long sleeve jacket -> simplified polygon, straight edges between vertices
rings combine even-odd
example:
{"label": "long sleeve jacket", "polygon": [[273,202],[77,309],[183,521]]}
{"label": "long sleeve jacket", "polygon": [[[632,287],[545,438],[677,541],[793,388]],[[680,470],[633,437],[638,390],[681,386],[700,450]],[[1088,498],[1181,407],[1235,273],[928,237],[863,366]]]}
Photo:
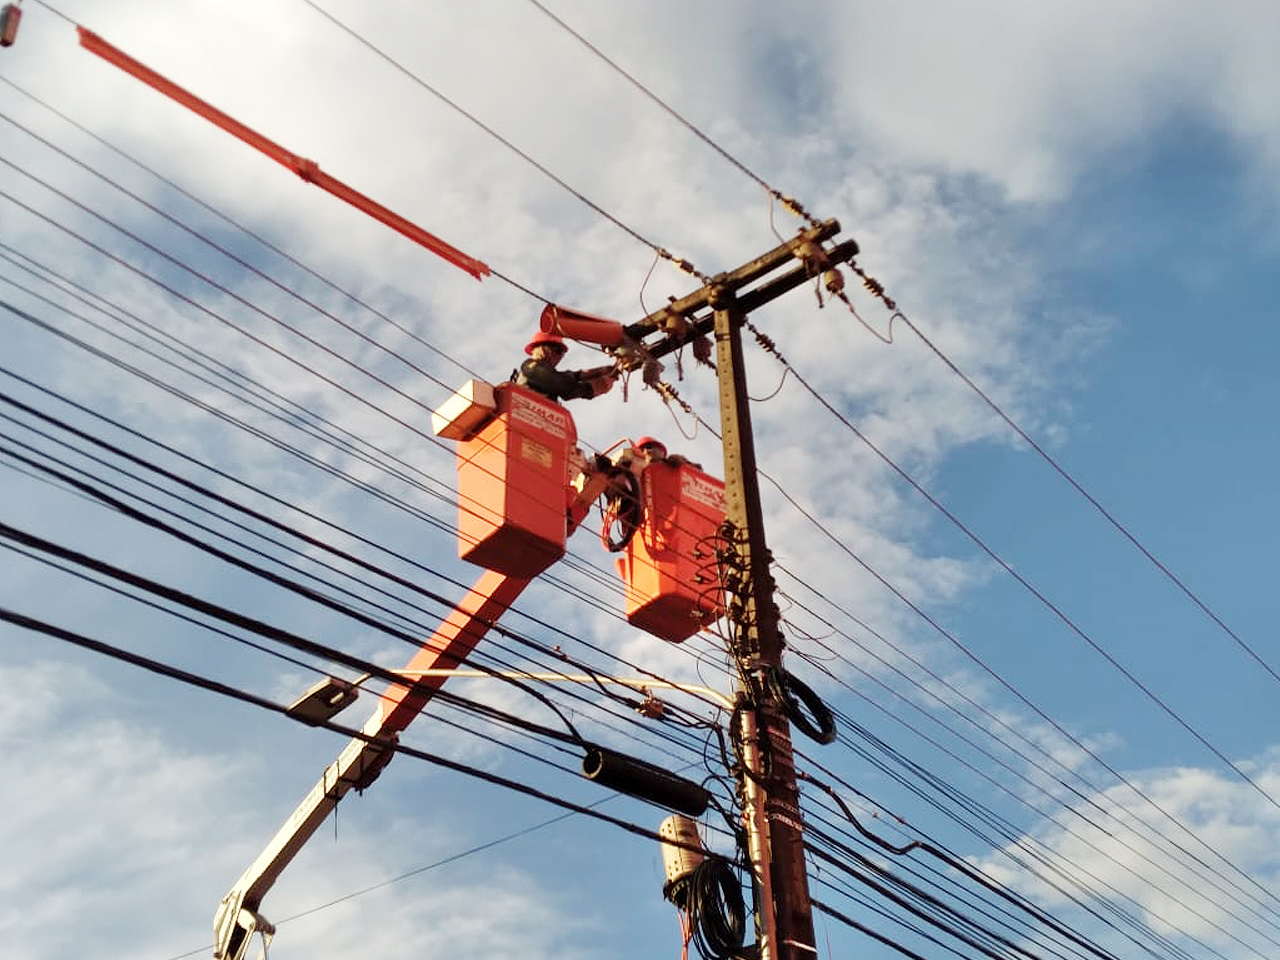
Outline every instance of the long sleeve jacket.
{"label": "long sleeve jacket", "polygon": [[583,381],[578,371],[561,371],[545,361],[531,358],[524,361],[519,368],[515,381],[519,385],[527,386],[554,401],[577,398],[591,398],[596,394],[590,382]]}

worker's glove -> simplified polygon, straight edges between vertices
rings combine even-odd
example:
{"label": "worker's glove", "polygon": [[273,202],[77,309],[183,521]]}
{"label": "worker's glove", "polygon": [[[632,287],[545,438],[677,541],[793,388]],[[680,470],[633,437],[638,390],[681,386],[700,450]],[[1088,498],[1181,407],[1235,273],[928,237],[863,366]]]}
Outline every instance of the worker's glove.
{"label": "worker's glove", "polygon": [[607,372],[592,378],[590,382],[594,392],[593,396],[599,396],[611,390],[618,378],[618,372],[611,370]]}

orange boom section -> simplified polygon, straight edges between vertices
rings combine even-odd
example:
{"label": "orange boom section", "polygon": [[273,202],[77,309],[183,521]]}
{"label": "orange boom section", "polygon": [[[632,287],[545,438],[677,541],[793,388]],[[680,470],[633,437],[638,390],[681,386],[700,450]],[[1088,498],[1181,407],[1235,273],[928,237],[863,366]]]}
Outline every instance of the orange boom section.
{"label": "orange boom section", "polygon": [[576,428],[565,408],[515,383],[495,386],[496,415],[471,438],[460,443],[457,452],[459,503],[459,555],[465,560],[511,576],[533,578],[564,555],[567,534],[568,474],[569,453],[576,447]]}
{"label": "orange boom section", "polygon": [[633,625],[670,642],[681,642],[724,613],[716,563],[715,542],[724,519],[724,483],[687,463],[656,463],[648,465],[643,474],[644,519],[616,564],[626,587],[626,618]]}

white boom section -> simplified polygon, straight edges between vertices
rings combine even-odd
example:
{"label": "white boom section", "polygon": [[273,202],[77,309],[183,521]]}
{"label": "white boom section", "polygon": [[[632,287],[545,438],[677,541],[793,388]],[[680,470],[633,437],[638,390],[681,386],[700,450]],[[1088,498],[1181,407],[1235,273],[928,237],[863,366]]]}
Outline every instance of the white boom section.
{"label": "white boom section", "polygon": [[353,738],[333,763],[326,767],[320,779],[292,813],[258,857],[244,872],[221,902],[214,920],[214,957],[220,960],[243,960],[253,933],[258,932],[269,938],[275,929],[257,913],[263,897],[286,867],[348,792],[352,789],[362,790],[369,786],[394,754],[395,734],[384,735],[385,713],[380,707],[362,729],[374,742]]}

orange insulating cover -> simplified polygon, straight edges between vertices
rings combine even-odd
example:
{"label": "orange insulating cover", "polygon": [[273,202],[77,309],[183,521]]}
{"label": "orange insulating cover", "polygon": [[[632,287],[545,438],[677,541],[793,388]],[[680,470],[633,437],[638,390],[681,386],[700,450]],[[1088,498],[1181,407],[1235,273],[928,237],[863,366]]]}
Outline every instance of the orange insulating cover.
{"label": "orange insulating cover", "polygon": [[724,483],[687,464],[658,463],[648,465],[642,477],[644,520],[616,564],[626,587],[626,612],[629,623],[670,642],[681,642],[723,613],[715,553],[715,539],[724,518]]}
{"label": "orange insulating cover", "polygon": [[495,387],[496,416],[471,439],[459,444],[457,455],[459,503],[459,554],[463,559],[506,575],[533,578],[564,554],[567,534],[567,456],[576,443],[576,428],[566,409],[531,390],[511,383]]}
{"label": "orange insulating cover", "polygon": [[86,28],[77,25],[81,46],[214,124],[294,172],[305,181],[312,183],[412,240],[479,280],[492,272],[487,265],[463,253],[417,225],[321,170],[314,161],[300,157],[197,97],[174,82],[152,70]]}

